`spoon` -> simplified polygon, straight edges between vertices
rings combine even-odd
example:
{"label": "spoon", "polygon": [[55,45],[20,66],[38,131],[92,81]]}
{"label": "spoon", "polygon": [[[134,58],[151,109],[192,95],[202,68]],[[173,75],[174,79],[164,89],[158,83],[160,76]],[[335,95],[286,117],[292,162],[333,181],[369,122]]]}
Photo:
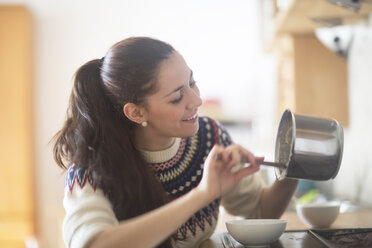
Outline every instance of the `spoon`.
{"label": "spoon", "polygon": [[[257,159],[256,158],[256,163],[260,165],[263,165],[275,167],[284,169],[286,168],[286,164],[282,163],[274,162],[264,161]],[[222,158],[221,154],[217,154],[214,159],[216,160],[214,161],[221,161],[222,159]],[[247,164],[250,163],[245,160],[244,160],[240,162]]]}

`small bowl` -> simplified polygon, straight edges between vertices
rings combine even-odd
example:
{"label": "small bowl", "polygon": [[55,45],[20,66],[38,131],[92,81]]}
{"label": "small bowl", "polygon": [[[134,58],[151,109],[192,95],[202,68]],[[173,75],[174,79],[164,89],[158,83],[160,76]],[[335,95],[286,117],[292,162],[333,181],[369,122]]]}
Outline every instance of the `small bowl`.
{"label": "small bowl", "polygon": [[339,214],[340,208],[340,204],[335,202],[327,202],[325,203],[319,203],[297,204],[296,207],[296,211],[299,217],[304,224],[311,228],[326,228],[330,226],[335,221]]}
{"label": "small bowl", "polygon": [[278,240],[284,231],[286,227],[287,221],[278,219],[245,219],[243,220],[234,220],[226,222],[226,226],[229,233],[235,240],[247,246],[266,246]]}

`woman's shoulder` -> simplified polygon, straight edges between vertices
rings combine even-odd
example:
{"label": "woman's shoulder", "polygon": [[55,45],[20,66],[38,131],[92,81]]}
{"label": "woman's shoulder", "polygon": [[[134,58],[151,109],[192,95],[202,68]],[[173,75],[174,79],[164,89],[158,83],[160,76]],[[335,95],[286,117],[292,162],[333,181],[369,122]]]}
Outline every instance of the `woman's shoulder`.
{"label": "woman's shoulder", "polygon": [[215,143],[225,146],[231,145],[232,141],[231,137],[229,134],[226,128],[218,121],[210,117],[206,116],[200,116],[199,119],[199,135],[205,135],[214,137]]}
{"label": "woman's shoulder", "polygon": [[201,130],[205,129],[209,131],[217,131],[223,127],[220,123],[211,117],[207,116],[200,116],[199,119],[199,127]]}
{"label": "woman's shoulder", "polygon": [[217,121],[211,117],[207,116],[199,116],[199,124],[203,123],[205,124],[209,124],[207,123],[212,124],[214,123],[217,124]]}
{"label": "woman's shoulder", "polygon": [[70,165],[67,171],[65,179],[65,189],[69,189],[70,192],[72,192],[75,186],[76,187],[80,187],[81,189],[85,187],[85,186],[89,184],[93,189],[97,188],[93,181],[92,176],[92,175],[88,170],[84,168],[80,168],[74,164],[73,164],[71,165]]}

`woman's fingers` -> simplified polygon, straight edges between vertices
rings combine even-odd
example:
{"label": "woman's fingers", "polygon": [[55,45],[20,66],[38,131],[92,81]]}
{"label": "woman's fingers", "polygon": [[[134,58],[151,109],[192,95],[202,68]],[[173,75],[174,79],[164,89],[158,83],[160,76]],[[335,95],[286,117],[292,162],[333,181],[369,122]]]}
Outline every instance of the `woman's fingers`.
{"label": "woman's fingers", "polygon": [[255,157],[256,164],[259,166],[260,165],[261,165],[264,160],[264,157]]}
{"label": "woman's fingers", "polygon": [[[244,157],[244,161],[249,163],[254,167],[258,167],[258,164],[256,160],[261,160],[256,158],[258,157],[255,157],[252,153],[247,150],[243,148],[241,150],[241,155],[243,159]],[[262,160],[263,162],[263,157]]]}
{"label": "woman's fingers", "polygon": [[237,144],[233,144],[229,146],[225,148],[226,147],[219,147],[219,150],[217,155],[215,156],[216,160],[220,161],[227,165],[228,168],[231,168],[236,165],[240,163],[250,163],[252,167],[257,167],[264,161],[264,157],[255,157],[252,153],[241,146]]}
{"label": "woman's fingers", "polygon": [[241,163],[241,159],[240,154],[238,150],[231,150],[230,155],[231,158],[227,165],[228,168],[230,168],[240,163]]}
{"label": "woman's fingers", "polygon": [[224,163],[228,163],[231,159],[231,155],[230,152],[227,151],[226,148],[222,150],[220,154],[221,154],[222,160]]}
{"label": "woman's fingers", "polygon": [[237,171],[233,174],[234,177],[236,182],[241,180],[241,179],[258,171],[259,171],[259,167],[249,166],[247,167],[245,167]]}
{"label": "woman's fingers", "polygon": [[256,162],[257,161],[261,161],[260,162],[264,161],[264,157],[262,156],[258,157],[255,157]]}
{"label": "woman's fingers", "polygon": [[[219,165],[222,166],[220,169],[232,171],[230,173],[234,174],[234,176],[240,178],[253,173],[259,170],[259,165],[264,161],[264,157],[255,157],[252,153],[241,146],[237,144],[233,144],[227,147],[215,145],[210,153],[215,153],[214,157],[216,161],[220,162]],[[243,162],[251,164],[250,166],[241,168],[240,169],[236,168],[236,170],[232,169],[235,166]],[[240,173],[235,175],[238,171]]]}
{"label": "woman's fingers", "polygon": [[234,166],[239,163],[241,163],[241,158],[240,151],[241,147],[240,146],[236,144],[229,145],[231,146],[226,147],[226,151],[229,155],[229,159],[227,167],[228,166],[230,168]]}
{"label": "woman's fingers", "polygon": [[250,161],[254,161],[255,157],[250,153],[246,150],[240,146],[235,144],[228,147],[218,146],[220,145],[215,145],[211,150],[204,165],[205,165],[204,170],[203,177],[198,187],[206,191],[213,199],[218,196],[224,193],[232,187],[236,183],[243,178],[259,170],[259,166],[252,166],[244,167],[238,170],[234,170],[234,166],[240,163],[242,158],[246,158],[250,157]]}

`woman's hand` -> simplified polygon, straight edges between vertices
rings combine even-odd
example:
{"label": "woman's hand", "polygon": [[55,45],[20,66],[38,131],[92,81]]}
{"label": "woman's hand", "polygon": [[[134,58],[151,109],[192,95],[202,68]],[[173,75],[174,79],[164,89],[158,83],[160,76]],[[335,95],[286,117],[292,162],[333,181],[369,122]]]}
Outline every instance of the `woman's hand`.
{"label": "woman's hand", "polygon": [[[239,145],[235,144],[225,147],[215,145],[209,154],[204,164],[204,170],[203,177],[197,189],[203,191],[207,196],[209,201],[211,201],[227,192],[239,181],[243,178],[258,171],[259,167],[256,160],[263,160],[263,158],[255,158],[253,154]],[[232,171],[232,167],[242,162],[240,161],[246,161],[250,163],[250,166],[242,168],[236,171]]]}

